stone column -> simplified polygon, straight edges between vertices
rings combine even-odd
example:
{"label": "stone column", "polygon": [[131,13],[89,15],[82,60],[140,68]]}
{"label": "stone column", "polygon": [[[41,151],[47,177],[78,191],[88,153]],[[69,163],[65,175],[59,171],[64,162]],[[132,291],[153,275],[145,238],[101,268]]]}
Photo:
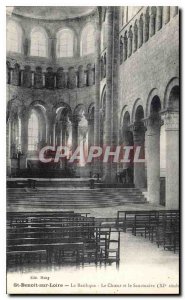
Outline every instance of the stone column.
{"label": "stone column", "polygon": [[54,116],[55,117],[53,113],[49,112],[47,114],[47,144],[50,146],[55,146],[55,120]]}
{"label": "stone column", "polygon": [[21,117],[21,148],[24,155],[26,155],[28,150],[28,115],[26,114],[22,116]]}
{"label": "stone column", "polygon": [[[100,72],[101,58],[100,54],[101,50],[100,48],[101,42],[100,28],[101,20],[101,11],[98,11],[96,22],[95,42],[95,48],[96,46],[95,52],[96,50],[95,70],[95,103],[94,122],[94,145],[99,146],[100,144],[100,79],[101,81]],[[100,171],[100,165],[98,160],[97,159],[94,165],[94,172],[99,173]]]}
{"label": "stone column", "polygon": [[94,83],[94,73],[93,75],[94,71],[93,73],[93,68],[91,64],[88,64],[87,67],[87,86],[92,86]]}
{"label": "stone column", "polygon": [[166,25],[170,20],[170,6],[163,6],[163,24]]}
{"label": "stone column", "polygon": [[[121,130],[120,145],[125,146],[134,146],[133,143],[133,126],[127,126],[127,125]],[[133,159],[133,154],[134,150],[130,150],[129,159],[132,161],[128,162],[124,162],[120,163],[120,169],[126,169],[130,167],[133,167],[133,162],[132,157]],[[125,151],[124,152],[125,154]]]}
{"label": "stone column", "polygon": [[100,102],[100,65],[101,61],[100,52],[100,17],[98,13],[96,24],[96,34],[95,39],[96,53],[95,72],[95,91],[96,95],[95,106],[95,110],[94,129],[95,134],[94,137],[94,144],[98,146],[100,143]]}
{"label": "stone column", "polygon": [[23,86],[23,82],[24,70],[22,68],[20,71],[20,86]]}
{"label": "stone column", "polygon": [[[113,57],[113,32],[114,12],[114,7],[109,6],[107,10],[107,54],[106,75],[106,84],[107,82],[106,89],[106,101],[105,122],[105,133],[104,146],[111,146],[112,140],[111,135],[112,137],[112,97],[113,89],[112,91],[113,81],[113,75],[112,77],[113,67],[112,61]],[[107,182],[111,182],[111,164],[111,162],[104,163],[104,181]]]}
{"label": "stone column", "polygon": [[77,77],[74,67],[70,67],[68,70],[68,87],[69,89],[73,89],[76,88],[77,84],[76,79]]}
{"label": "stone column", "polygon": [[127,33],[125,33],[124,37],[123,52],[123,60],[124,62],[127,58],[127,56],[128,50],[127,52],[128,48],[128,42]]}
{"label": "stone column", "polygon": [[94,145],[94,140],[93,142],[94,138],[94,119],[88,119],[88,149],[90,149],[90,147]]}
{"label": "stone column", "polygon": [[62,145],[61,134],[62,126],[61,122],[57,122],[55,126],[55,144],[58,146]]}
{"label": "stone column", "polygon": [[9,84],[12,84],[12,82],[13,70],[14,69],[10,68],[10,77]]}
{"label": "stone column", "polygon": [[[91,120],[89,117],[88,122],[88,154],[92,145],[93,147],[94,143],[94,119],[91,118]],[[89,165],[88,163],[89,167],[89,169],[92,173],[94,169],[94,161],[92,161]]]}
{"label": "stone column", "polygon": [[104,76],[104,63],[103,58],[102,56],[100,63],[100,68],[101,76],[101,80],[103,80]]}
{"label": "stone column", "polygon": [[49,44],[48,47],[49,51],[48,55],[49,59],[55,61],[56,59],[56,38],[52,38],[54,37],[48,39],[49,43],[47,44]]}
{"label": "stone column", "polygon": [[155,25],[156,21],[156,16],[154,12],[152,11],[150,15],[150,37],[152,37],[155,33],[155,29],[156,23]]}
{"label": "stone column", "polygon": [[31,87],[34,87],[35,76],[35,72],[33,71],[31,71]]}
{"label": "stone column", "polygon": [[138,33],[138,48],[140,48],[142,46],[143,42],[143,19],[141,16],[139,20]]}
{"label": "stone column", "polygon": [[66,87],[66,74],[64,72],[63,68],[61,67],[59,68],[58,69],[56,75],[56,86],[58,89],[62,89]]}
{"label": "stone column", "polygon": [[120,40],[120,64],[124,63],[123,62],[123,38],[121,35]]}
{"label": "stone column", "polygon": [[128,56],[129,58],[132,54],[132,47],[133,35],[131,27],[128,33]]}
{"label": "stone column", "polygon": [[84,79],[85,75],[84,77],[84,72],[83,65],[80,65],[78,69],[78,87],[81,88],[84,86],[84,82],[85,80]]}
{"label": "stone column", "polygon": [[21,112],[20,116],[19,116],[21,120],[21,150],[23,155],[21,157],[20,164],[20,168],[22,169],[26,168],[26,161],[28,150],[28,125],[29,117],[27,112],[25,111],[23,112]]}
{"label": "stone column", "polygon": [[150,18],[148,9],[148,7],[144,16],[143,32],[144,42],[147,42],[149,38],[149,26]]}
{"label": "stone column", "polygon": [[[119,55],[119,7],[108,7],[107,12],[107,53],[106,76],[106,80],[107,84],[106,89],[106,100],[105,123],[105,135],[104,146],[111,146],[111,151],[115,151],[115,148],[118,144],[118,117],[117,119],[118,113],[118,85]],[[112,183],[116,181],[117,163],[111,163],[112,161],[104,163],[104,178],[103,178],[105,182]]]}
{"label": "stone column", "polygon": [[153,204],[158,205],[159,205],[160,201],[160,133],[161,119],[159,118],[149,117],[146,121],[147,132],[146,133],[146,141],[147,145],[146,149],[147,169],[147,181],[148,201]]}
{"label": "stone column", "polygon": [[170,13],[171,17],[175,17],[178,13],[178,6],[171,6],[170,9]]}
{"label": "stone column", "polygon": [[11,175],[11,136],[10,138],[11,132],[11,120],[9,119],[7,123],[6,132],[6,160],[7,170],[7,174],[8,176]]}
{"label": "stone column", "polygon": [[45,87],[46,87],[46,73],[45,71],[42,75],[42,86]]}
{"label": "stone column", "polygon": [[67,143],[66,138],[67,124],[66,120],[65,122],[64,120],[62,123],[62,142],[61,140],[62,146],[66,146],[67,145],[66,141]]}
{"label": "stone column", "polygon": [[78,125],[79,121],[77,117],[73,117],[72,124],[72,150],[73,154],[74,152],[78,146]]}
{"label": "stone column", "polygon": [[138,45],[138,28],[136,23],[134,26],[133,42],[133,51],[134,53],[137,49]]}
{"label": "stone column", "polygon": [[[119,90],[119,63],[120,59],[119,46],[119,7],[117,6],[115,7],[114,8],[114,25],[113,29],[114,35],[113,33],[114,38],[113,40],[114,44],[113,53],[113,60],[112,58],[113,64],[113,75],[112,73],[113,79],[113,87],[112,106],[112,119],[113,117],[112,124],[112,145],[115,150],[118,145],[119,136],[118,115],[118,102],[119,94],[118,96]],[[116,182],[117,180],[118,162],[112,162],[111,169],[111,180],[112,182]]]}
{"label": "stone column", "polygon": [[162,17],[163,7],[161,6],[157,6],[156,22],[156,31],[159,31],[162,27]]}
{"label": "stone column", "polygon": [[164,122],[166,133],[166,207],[169,209],[179,209],[179,112],[173,112],[167,111],[164,116]]}
{"label": "stone column", "polygon": [[[133,126],[133,130],[134,148],[135,152],[138,145],[139,147],[140,145],[140,153],[139,158],[144,159],[145,157],[145,128],[143,122],[135,122]],[[145,171],[145,162],[134,162],[134,183],[137,188],[143,188],[146,186]]]}
{"label": "stone column", "polygon": [[29,38],[27,38],[27,56],[31,56],[31,39]]}

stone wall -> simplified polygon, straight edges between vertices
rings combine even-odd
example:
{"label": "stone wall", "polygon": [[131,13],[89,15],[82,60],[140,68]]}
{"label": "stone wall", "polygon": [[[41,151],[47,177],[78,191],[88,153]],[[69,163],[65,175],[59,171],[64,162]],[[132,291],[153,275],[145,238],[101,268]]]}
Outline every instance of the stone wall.
{"label": "stone wall", "polygon": [[95,100],[95,86],[91,86],[87,87],[70,89],[59,89],[53,90],[43,89],[25,88],[19,86],[7,85],[7,101],[14,99],[18,99],[21,104],[28,108],[33,103],[39,101],[46,109],[50,107],[50,109],[60,103],[65,103],[69,105],[73,112],[79,104],[83,104],[85,108],[87,113],[90,106]]}
{"label": "stone wall", "polygon": [[162,103],[162,107],[164,107],[164,96],[166,88],[171,79],[179,76],[179,17],[177,14],[174,18],[153,36],[125,61],[120,66],[120,98],[119,105],[120,109],[119,112],[121,113],[125,106],[127,106],[126,110],[129,110],[131,116],[133,116],[134,105],[138,102],[143,106],[145,117],[147,116],[147,102],[149,95],[153,89],[157,89],[157,93]]}

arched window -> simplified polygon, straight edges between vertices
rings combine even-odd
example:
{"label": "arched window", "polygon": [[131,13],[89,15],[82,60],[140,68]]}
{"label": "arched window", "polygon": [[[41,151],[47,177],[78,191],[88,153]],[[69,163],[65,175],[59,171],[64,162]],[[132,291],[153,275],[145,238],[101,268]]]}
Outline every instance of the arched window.
{"label": "arched window", "polygon": [[93,53],[94,53],[95,49],[95,34],[94,27],[90,24],[89,24],[83,29],[81,39],[81,54],[82,56],[87,55]]}
{"label": "arched window", "polygon": [[32,112],[29,119],[28,126],[28,150],[31,151],[37,150],[38,146],[39,127],[38,124],[38,118],[35,112],[33,110]]}
{"label": "arched window", "polygon": [[21,53],[22,35],[22,30],[20,26],[16,23],[11,21],[11,22],[8,23],[7,28],[7,50],[10,51],[14,52]]}
{"label": "arched window", "polygon": [[30,55],[35,56],[43,57],[47,57],[48,55],[48,43],[47,36],[45,32],[42,28],[34,28],[31,33],[31,44]]}
{"label": "arched window", "polygon": [[62,29],[64,30],[60,30],[57,34],[57,57],[72,57],[73,55],[74,40],[74,36],[73,32],[69,29]]}

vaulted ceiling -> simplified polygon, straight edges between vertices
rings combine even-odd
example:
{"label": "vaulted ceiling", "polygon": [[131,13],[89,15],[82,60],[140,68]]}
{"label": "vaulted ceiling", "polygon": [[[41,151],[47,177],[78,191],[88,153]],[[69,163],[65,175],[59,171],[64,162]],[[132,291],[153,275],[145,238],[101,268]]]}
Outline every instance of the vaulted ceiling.
{"label": "vaulted ceiling", "polygon": [[64,20],[66,19],[80,17],[88,14],[92,12],[95,8],[96,7],[90,6],[14,6],[12,12],[19,15],[38,19],[53,20]]}

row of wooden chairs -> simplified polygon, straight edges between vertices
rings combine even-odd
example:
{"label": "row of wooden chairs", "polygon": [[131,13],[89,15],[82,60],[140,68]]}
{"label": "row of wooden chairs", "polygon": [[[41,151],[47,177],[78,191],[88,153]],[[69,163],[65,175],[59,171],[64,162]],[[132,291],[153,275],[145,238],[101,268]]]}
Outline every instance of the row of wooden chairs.
{"label": "row of wooden chairs", "polygon": [[12,260],[15,264],[20,264],[34,261],[60,264],[61,263],[70,263],[78,265],[86,263],[105,264],[116,262],[117,267],[119,266],[120,256],[120,232],[111,225],[115,224],[115,220],[109,220],[109,223],[105,222],[106,220],[99,218],[90,217],[88,213],[82,214],[67,211],[65,212],[27,212],[7,213],[7,259],[8,265],[11,265]]}
{"label": "row of wooden chairs", "polygon": [[175,252],[179,249],[179,210],[152,210],[146,211],[139,210],[141,211],[118,211],[117,215],[117,219],[116,223],[118,228],[121,227],[124,232],[131,231],[133,235],[141,235],[153,242],[155,241],[158,247],[163,245],[164,250],[171,250]]}

